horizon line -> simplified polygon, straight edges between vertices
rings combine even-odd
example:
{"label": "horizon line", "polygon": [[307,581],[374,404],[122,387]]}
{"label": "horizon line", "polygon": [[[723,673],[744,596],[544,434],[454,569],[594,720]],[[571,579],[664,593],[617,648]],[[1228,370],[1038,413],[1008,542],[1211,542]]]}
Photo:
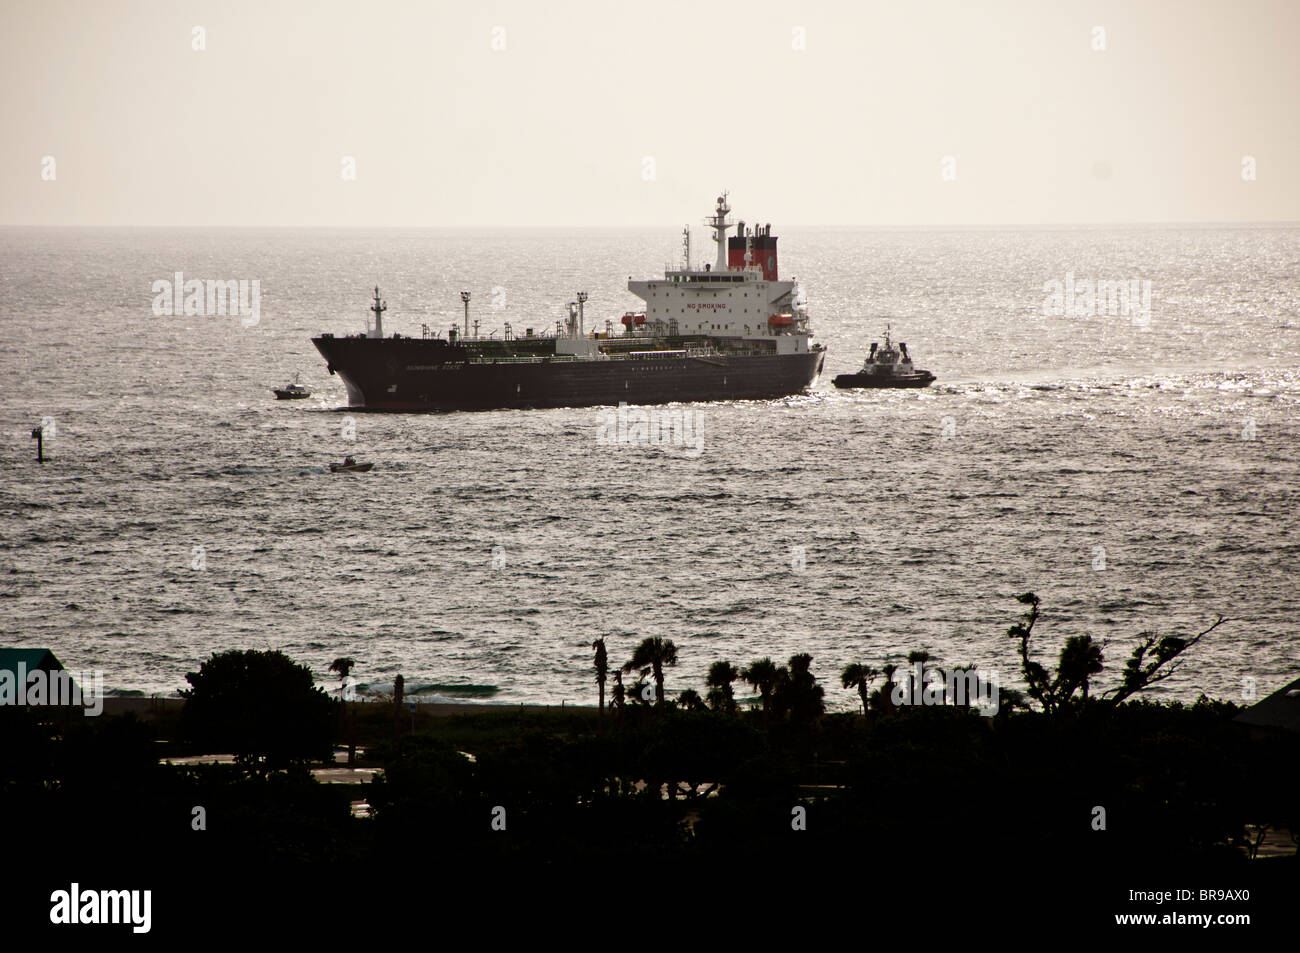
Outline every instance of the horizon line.
{"label": "horizon line", "polygon": [[[591,224],[491,224],[475,225],[453,224],[409,224],[399,225],[351,224],[242,224],[120,223],[74,224],[26,223],[0,222],[0,229],[111,229],[308,230],[462,230],[466,231],[503,230],[513,231],[575,229],[590,231],[621,231],[657,229],[675,227],[664,224],[595,225]],[[1188,227],[1300,227],[1300,219],[1294,220],[1163,220],[1132,222],[980,223],[895,224],[883,223],[857,223],[841,224],[793,223],[782,227],[802,229],[961,230]]]}

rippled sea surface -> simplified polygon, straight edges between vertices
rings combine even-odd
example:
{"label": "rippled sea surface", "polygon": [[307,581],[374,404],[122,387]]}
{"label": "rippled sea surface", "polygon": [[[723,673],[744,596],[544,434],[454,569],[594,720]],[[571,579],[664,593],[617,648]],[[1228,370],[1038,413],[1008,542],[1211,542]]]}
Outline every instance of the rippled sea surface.
{"label": "rippled sea surface", "polygon": [[[919,647],[948,664],[980,664],[1015,682],[1015,594],[1033,589],[1043,600],[1039,650],[1051,662],[1068,634],[1107,638],[1108,685],[1139,632],[1188,633],[1230,616],[1161,688],[1166,696],[1239,698],[1247,676],[1265,693],[1299,673],[1300,229],[1286,227],[918,231],[779,229],[783,272],[804,282],[818,339],[829,348],[825,374],[810,394],[778,401],[696,405],[704,451],[597,443],[597,409],[416,415],[351,414],[308,337],[360,331],[373,284],[387,297],[386,330],[411,334],[459,321],[463,288],[484,327],[550,327],[579,289],[597,326],[635,306],[626,278],[655,276],[675,253],[674,232],[575,231],[0,230],[0,377],[4,467],[0,495],[0,609],[6,645],[51,647],[69,669],[101,669],[116,690],[172,693],[212,650],[277,647],[320,673],[340,654],[356,657],[358,679],[380,690],[398,674],[428,697],[593,703],[589,642],[603,634],[617,663],[646,635],[670,637],[680,649],[669,690],[702,686],[708,664],[809,652],[835,708],[855,704],[837,674],[851,660],[877,665]],[[187,278],[259,280],[261,320],[246,328],[237,317],[155,316],[151,284],[181,271]],[[829,379],[856,366],[886,320],[938,382],[923,392],[837,392]],[[1044,284],[1080,278],[1151,281],[1150,324],[1122,315],[1044,316]],[[325,464],[348,453],[377,464],[369,475],[330,475]],[[301,373],[314,398],[277,403],[269,390]],[[51,462],[38,466],[30,429],[52,417]]]}

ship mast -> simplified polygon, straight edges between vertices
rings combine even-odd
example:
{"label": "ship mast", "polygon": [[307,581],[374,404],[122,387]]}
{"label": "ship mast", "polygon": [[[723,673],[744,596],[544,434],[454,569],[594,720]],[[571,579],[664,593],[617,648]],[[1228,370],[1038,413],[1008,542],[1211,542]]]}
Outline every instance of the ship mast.
{"label": "ship mast", "polygon": [[374,327],[370,336],[376,338],[383,339],[382,314],[387,308],[386,303],[380,299],[377,285],[374,290],[374,297],[372,305],[369,310],[374,314]]}
{"label": "ship mast", "polygon": [[726,222],[726,216],[731,210],[727,203],[727,193],[725,192],[717,198],[717,204],[714,215],[705,219],[705,223],[714,230],[714,240],[717,244],[717,254],[715,270],[720,271],[725,271],[727,266],[727,248],[726,233],[732,226]]}

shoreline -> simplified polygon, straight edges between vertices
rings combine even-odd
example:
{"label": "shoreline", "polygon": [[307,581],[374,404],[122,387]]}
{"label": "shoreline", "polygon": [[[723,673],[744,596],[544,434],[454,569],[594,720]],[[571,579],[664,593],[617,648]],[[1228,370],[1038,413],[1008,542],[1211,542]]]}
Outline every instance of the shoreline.
{"label": "shoreline", "polygon": [[[402,703],[407,711],[414,703],[416,714],[444,717],[460,714],[473,714],[512,711],[549,711],[568,710],[597,711],[597,705],[562,705],[481,703],[477,702],[427,702],[417,701]],[[105,696],[103,700],[103,715],[113,717],[132,713],[143,720],[179,714],[186,700],[178,697],[141,697]],[[358,699],[351,704],[391,708],[392,702],[362,700]]]}

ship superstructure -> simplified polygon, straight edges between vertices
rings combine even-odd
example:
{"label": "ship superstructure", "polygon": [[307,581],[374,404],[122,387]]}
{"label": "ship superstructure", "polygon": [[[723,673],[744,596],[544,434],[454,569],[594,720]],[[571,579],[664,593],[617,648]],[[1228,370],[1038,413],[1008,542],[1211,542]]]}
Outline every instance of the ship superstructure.
{"label": "ship superstructure", "polygon": [[730,211],[725,195],[718,198],[715,213],[706,220],[718,249],[715,263],[698,268],[691,267],[689,231],[684,232],[685,260],[683,268],[666,270],[663,279],[628,282],[628,290],[645,301],[644,317],[649,333],[698,337],[733,342],[753,350],[787,354],[806,353],[810,348],[807,309],[796,281],[779,281],[776,236],[771,234],[771,224],[747,228],[743,220],[737,225],[738,235],[728,237],[726,233],[732,227],[725,218]]}
{"label": "ship superstructure", "polygon": [[769,225],[750,227],[728,223],[729,208],[725,193],[707,220],[717,247],[715,262],[698,267],[692,264],[689,229],[685,230],[683,263],[665,270],[664,278],[628,282],[628,290],[645,301],[644,311],[625,313],[619,324],[606,320],[604,329],[586,329],[586,293],[581,291],[552,329],[525,328],[521,337],[507,324],[501,338],[470,335],[469,292],[461,293],[465,308],[464,327],[449,329],[446,338],[425,328],[421,337],[383,336],[382,315],[387,306],[376,291],[371,309],[376,320],[363,336],[314,338],[315,345],[346,385],[351,406],[373,409],[414,410],[575,406],[771,398],[797,393],[809,386],[821,371],[825,350],[812,343],[805,300],[796,281],[779,280],[776,239]]}

